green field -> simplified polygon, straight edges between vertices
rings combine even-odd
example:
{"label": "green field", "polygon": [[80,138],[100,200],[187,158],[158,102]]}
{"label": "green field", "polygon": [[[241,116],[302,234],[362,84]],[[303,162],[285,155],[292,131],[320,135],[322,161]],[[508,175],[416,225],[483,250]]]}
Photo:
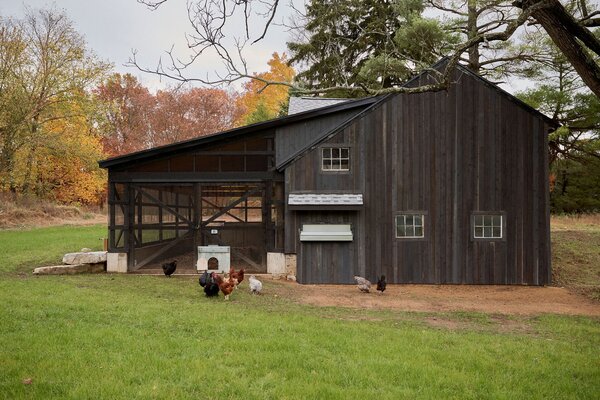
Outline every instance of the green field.
{"label": "green field", "polygon": [[62,227],[17,231],[0,231],[0,252],[5,256],[0,263],[0,398],[13,399],[146,399],[392,399],[473,398],[526,399],[597,398],[600,388],[600,321],[594,318],[547,315],[532,317],[506,316],[528,327],[523,330],[501,331],[490,324],[491,315],[472,313],[443,313],[444,320],[469,321],[468,329],[435,328],[424,322],[433,314],[315,307],[297,304],[286,297],[269,295],[275,283],[265,281],[265,296],[250,296],[246,288],[233,293],[231,301],[203,298],[195,279],[128,275],[32,276],[29,270],[43,261],[57,262],[63,252],[84,247],[98,248],[104,227]]}

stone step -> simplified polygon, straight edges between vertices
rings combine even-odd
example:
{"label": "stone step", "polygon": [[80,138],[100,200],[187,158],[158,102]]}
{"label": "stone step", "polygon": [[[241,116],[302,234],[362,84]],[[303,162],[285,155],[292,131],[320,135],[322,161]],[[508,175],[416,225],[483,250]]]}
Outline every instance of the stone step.
{"label": "stone step", "polygon": [[91,264],[102,263],[107,261],[107,251],[95,251],[93,252],[82,252],[68,253],[63,256],[62,263],[72,265],[87,264]]}
{"label": "stone step", "polygon": [[33,272],[34,275],[67,275],[87,273],[101,273],[105,272],[106,267],[106,263],[86,263],[84,264],[66,265],[54,266],[50,266],[35,268]]}

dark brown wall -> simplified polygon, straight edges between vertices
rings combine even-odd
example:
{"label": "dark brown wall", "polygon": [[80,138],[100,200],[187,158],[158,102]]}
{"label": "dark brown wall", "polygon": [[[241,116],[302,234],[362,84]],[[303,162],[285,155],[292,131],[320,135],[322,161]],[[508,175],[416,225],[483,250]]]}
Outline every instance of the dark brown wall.
{"label": "dark brown wall", "polygon": [[[456,85],[446,92],[396,95],[350,125],[328,141],[351,144],[352,170],[349,174],[328,174],[320,172],[318,148],[286,168],[286,192],[311,191],[331,192],[336,191],[363,192],[365,206],[351,218],[359,227],[351,254],[357,258],[351,262],[340,261],[335,265],[344,277],[360,274],[372,280],[382,273],[388,277],[388,282],[405,283],[545,284],[550,282],[550,254],[547,153],[547,126],[542,118],[476,77],[458,73]],[[306,218],[302,212],[286,212],[286,252],[298,252],[299,282],[324,283],[333,282],[329,271],[315,272],[314,267],[325,256],[315,251],[304,251],[298,239],[298,230]],[[504,212],[506,222],[505,239],[496,241],[475,241],[471,239],[471,216],[474,211]],[[395,239],[394,214],[402,211],[424,211],[426,215],[426,234],[423,240]]]}
{"label": "dark brown wall", "polygon": [[363,108],[343,111],[300,122],[277,128],[276,133],[277,137],[276,144],[276,149],[277,159],[276,163],[278,167],[289,159],[296,153],[325,134],[341,124],[353,116],[361,112]]}

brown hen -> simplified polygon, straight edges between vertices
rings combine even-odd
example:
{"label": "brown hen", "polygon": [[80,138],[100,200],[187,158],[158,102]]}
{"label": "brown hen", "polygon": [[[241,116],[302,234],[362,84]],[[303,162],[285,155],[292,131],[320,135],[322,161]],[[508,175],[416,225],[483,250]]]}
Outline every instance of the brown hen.
{"label": "brown hen", "polygon": [[235,284],[233,280],[230,275],[229,279],[225,280],[219,275],[214,272],[210,275],[212,275],[214,282],[218,285],[220,290],[224,294],[225,300],[229,300],[229,296],[235,288]]}
{"label": "brown hen", "polygon": [[234,280],[236,282],[235,284],[236,286],[240,284],[243,281],[244,277],[244,272],[245,272],[244,268],[241,268],[237,273],[233,267],[231,267],[229,273],[229,278]]}

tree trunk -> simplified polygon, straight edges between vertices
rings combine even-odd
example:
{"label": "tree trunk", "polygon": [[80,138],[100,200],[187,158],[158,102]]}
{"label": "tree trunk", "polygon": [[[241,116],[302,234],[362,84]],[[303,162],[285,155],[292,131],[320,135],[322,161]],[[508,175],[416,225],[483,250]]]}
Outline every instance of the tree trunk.
{"label": "tree trunk", "polygon": [[[469,0],[468,7],[467,32],[467,37],[469,40],[475,37],[479,34],[477,26],[478,12],[477,14],[477,0]],[[479,74],[480,68],[480,60],[479,43],[468,48],[468,68],[474,72]]]}
{"label": "tree trunk", "polygon": [[582,45],[577,39],[586,44],[589,49],[597,53],[600,51],[600,41],[593,36],[589,30],[581,25],[576,23],[572,17],[557,0],[525,0],[512,3],[516,6],[525,9],[543,1],[547,1],[549,5],[538,9],[531,14],[542,26],[546,31],[552,40],[573,66],[586,85],[591,89],[593,93],[600,97],[600,66],[586,52]]}

